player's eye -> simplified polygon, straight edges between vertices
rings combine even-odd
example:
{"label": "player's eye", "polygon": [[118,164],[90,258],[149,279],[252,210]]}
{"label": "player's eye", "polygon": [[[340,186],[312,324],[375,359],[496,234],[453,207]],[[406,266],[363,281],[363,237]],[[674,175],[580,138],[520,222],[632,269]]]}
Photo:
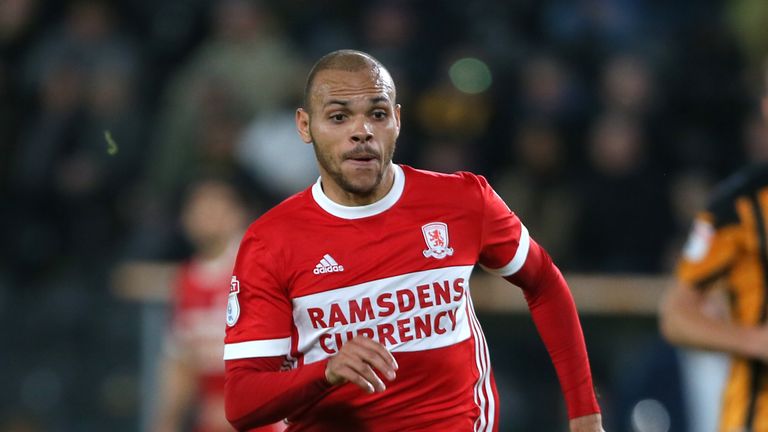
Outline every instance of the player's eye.
{"label": "player's eye", "polygon": [[387,115],[386,111],[380,110],[378,110],[373,112],[373,116],[374,118],[379,120],[384,119],[388,116]]}
{"label": "player's eye", "polygon": [[346,115],[341,113],[337,113],[332,115],[331,114],[330,119],[333,121],[338,123],[343,121],[346,117]]}

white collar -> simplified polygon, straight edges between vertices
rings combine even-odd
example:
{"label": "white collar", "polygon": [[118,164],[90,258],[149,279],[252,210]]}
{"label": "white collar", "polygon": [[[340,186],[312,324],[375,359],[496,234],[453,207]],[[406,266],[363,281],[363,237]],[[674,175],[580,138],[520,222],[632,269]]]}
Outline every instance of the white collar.
{"label": "white collar", "polygon": [[393,184],[389,192],[379,200],[371,204],[360,206],[345,206],[337,203],[328,198],[322,189],[321,180],[320,176],[312,188],[312,195],[316,203],[327,212],[340,218],[347,219],[358,219],[373,216],[381,213],[392,207],[400,198],[404,189],[405,177],[402,168],[396,164],[392,164],[394,173],[394,177]]}

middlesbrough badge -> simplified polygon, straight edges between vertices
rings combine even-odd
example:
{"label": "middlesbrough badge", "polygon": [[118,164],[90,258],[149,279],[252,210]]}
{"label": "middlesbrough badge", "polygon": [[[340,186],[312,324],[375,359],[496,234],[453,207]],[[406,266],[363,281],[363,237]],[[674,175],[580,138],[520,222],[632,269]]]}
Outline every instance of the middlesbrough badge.
{"label": "middlesbrough badge", "polygon": [[432,222],[422,226],[422,232],[428,249],[423,250],[423,255],[427,258],[434,257],[432,258],[441,259],[453,255],[453,249],[449,245],[448,229],[447,224],[440,222]]}

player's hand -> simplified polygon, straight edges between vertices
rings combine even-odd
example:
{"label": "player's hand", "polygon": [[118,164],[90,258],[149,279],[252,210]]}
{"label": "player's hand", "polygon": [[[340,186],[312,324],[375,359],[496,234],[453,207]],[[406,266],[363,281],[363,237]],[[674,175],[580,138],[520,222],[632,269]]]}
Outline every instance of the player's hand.
{"label": "player's hand", "polygon": [[386,386],[378,374],[390,381],[394,380],[398,366],[393,356],[383,345],[364,336],[357,336],[344,344],[339,352],[328,361],[325,371],[325,375],[328,382],[333,385],[337,385],[349,382],[356,384],[368,393],[383,392]]}
{"label": "player's hand", "polygon": [[589,415],[575,418],[570,420],[569,425],[570,432],[605,432],[602,426],[601,415],[599,414],[593,414]]}

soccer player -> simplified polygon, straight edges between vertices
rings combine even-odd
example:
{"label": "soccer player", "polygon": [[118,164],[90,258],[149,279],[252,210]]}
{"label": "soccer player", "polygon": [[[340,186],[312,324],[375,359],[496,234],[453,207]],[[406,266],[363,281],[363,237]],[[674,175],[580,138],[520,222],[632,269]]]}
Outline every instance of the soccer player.
{"label": "soccer player", "polygon": [[[153,432],[173,432],[190,429],[196,432],[221,432],[233,430],[224,415],[224,371],[221,362],[222,339],[221,312],[226,302],[226,286],[236,256],[238,241],[248,224],[246,205],[232,184],[222,178],[209,177],[195,182],[185,199],[181,218],[184,231],[194,249],[193,256],[181,265],[174,281],[172,292],[172,322],[166,338],[159,379],[159,401],[152,428]],[[262,432],[277,432],[285,429],[281,423],[258,429]]]}
{"label": "soccer player", "polygon": [[[708,206],[695,218],[677,270],[676,281],[667,290],[660,307],[660,326],[663,336],[672,343],[684,346],[723,352],[731,355],[730,371],[722,397],[719,430],[723,432],[749,431],[754,432],[768,431],[768,326],[766,322],[768,299],[768,166],[764,162],[743,169],[719,185]],[[730,318],[714,312],[709,294],[715,289],[725,289],[730,299]],[[762,102],[764,120],[768,120],[768,97],[764,96]]]}
{"label": "soccer player", "polygon": [[400,112],[394,83],[388,71],[368,54],[344,49],[327,54],[314,65],[306,82],[304,107],[295,112],[299,136],[314,146],[320,173],[319,181],[266,213],[250,226],[240,245],[230,289],[224,357],[226,365],[226,416],[240,430],[286,418],[291,431],[498,431],[499,405],[486,342],[473,308],[468,280],[476,263],[523,288],[535,322],[554,363],[567,404],[571,432],[600,432],[602,428],[581,328],[571,294],[560,272],[518,219],[482,177],[470,173],[438,174],[391,162],[400,129]]}

